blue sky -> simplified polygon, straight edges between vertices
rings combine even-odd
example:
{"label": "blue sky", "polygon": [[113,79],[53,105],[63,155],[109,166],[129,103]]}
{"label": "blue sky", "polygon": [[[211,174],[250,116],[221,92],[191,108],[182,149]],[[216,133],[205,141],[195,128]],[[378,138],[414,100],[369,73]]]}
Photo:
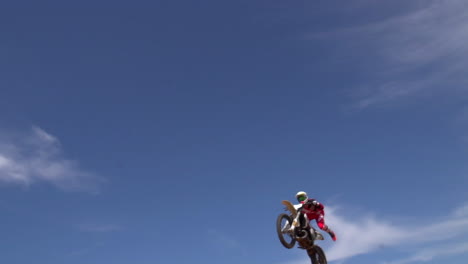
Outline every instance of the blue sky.
{"label": "blue sky", "polygon": [[77,3],[24,1],[4,3],[0,9],[0,175],[0,262],[5,263],[89,264],[164,263],[248,263],[299,264],[308,262],[303,251],[283,249],[276,236],[274,222],[283,209],[280,200],[291,199],[302,189],[326,205],[326,222],[337,232],[338,242],[327,240],[321,243],[332,263],[393,264],[418,263],[465,263],[468,256],[468,96],[466,70],[468,66],[468,4],[464,1],[388,1],[384,4],[366,0],[344,1],[207,1],[81,1]]}

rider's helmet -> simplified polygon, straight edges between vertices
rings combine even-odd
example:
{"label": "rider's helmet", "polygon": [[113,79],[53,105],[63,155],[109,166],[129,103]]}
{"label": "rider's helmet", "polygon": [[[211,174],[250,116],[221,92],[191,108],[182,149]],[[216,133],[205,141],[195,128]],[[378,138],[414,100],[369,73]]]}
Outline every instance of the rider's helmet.
{"label": "rider's helmet", "polygon": [[297,202],[303,203],[307,201],[308,200],[308,196],[306,192],[302,191],[298,192],[296,195],[296,199],[299,201]]}

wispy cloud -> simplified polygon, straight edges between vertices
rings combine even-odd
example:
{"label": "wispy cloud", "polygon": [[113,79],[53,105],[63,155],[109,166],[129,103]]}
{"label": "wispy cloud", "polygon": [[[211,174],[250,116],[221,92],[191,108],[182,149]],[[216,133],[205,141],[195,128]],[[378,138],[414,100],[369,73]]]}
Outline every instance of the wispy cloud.
{"label": "wispy cloud", "polygon": [[[401,260],[401,264],[406,263],[424,258],[428,260],[442,255],[454,255],[466,252],[466,244],[458,244],[453,247],[441,248],[435,251],[430,248],[426,248],[431,242],[440,241],[448,241],[457,237],[463,236],[468,234],[468,216],[467,212],[468,204],[457,209],[445,219],[437,219],[437,222],[418,226],[398,225],[379,219],[374,216],[366,216],[356,219],[350,219],[340,215],[340,210],[335,207],[328,207],[327,216],[327,223],[334,229],[338,236],[338,241],[326,249],[328,261],[336,263],[344,262],[348,259],[360,255],[368,254],[388,248],[397,248],[401,246],[413,246],[420,249],[414,255]],[[306,257],[302,260],[295,260],[289,263],[308,263]],[[400,264],[400,262],[388,262],[392,264]]]}
{"label": "wispy cloud", "polygon": [[468,3],[463,0],[435,0],[420,2],[424,4],[417,9],[369,24],[342,29],[330,33],[316,34],[315,38],[324,38],[328,40],[336,40],[336,44],[348,52],[359,50],[364,51],[358,63],[368,63],[372,65],[367,72],[366,81],[357,93],[359,98],[356,107],[363,108],[413,96],[421,96],[450,90],[459,92],[467,89],[468,79],[466,72],[468,65],[468,14]]}
{"label": "wispy cloud", "polygon": [[370,216],[356,221],[351,221],[339,215],[336,210],[331,210],[328,216],[328,222],[333,225],[337,233],[341,234],[340,239],[327,253],[329,257],[330,261],[344,259],[362,254],[371,253],[383,247],[388,247],[406,244],[421,245],[429,242],[447,240],[464,234],[468,234],[468,215],[459,213],[467,206],[459,208],[447,218],[441,219],[435,223],[416,226],[399,226]]}
{"label": "wispy cloud", "polygon": [[77,161],[65,158],[59,140],[39,127],[33,127],[30,132],[23,134],[6,135],[4,134],[0,135],[0,182],[24,186],[29,186],[36,182],[48,182],[63,190],[80,190],[96,192],[99,183],[103,180],[96,175],[80,168]]}
{"label": "wispy cloud", "polygon": [[346,218],[339,215],[337,211],[329,207],[327,219],[328,222],[339,236],[339,240],[327,251],[327,256],[330,261],[349,258],[354,256],[371,252],[376,250],[383,246],[387,246],[396,244],[401,241],[406,237],[405,230],[383,221],[370,216],[362,219],[356,219],[356,221],[351,221]]}
{"label": "wispy cloud", "polygon": [[460,218],[467,217],[468,217],[468,204],[467,204],[463,206],[458,208],[459,209],[455,210],[454,215],[457,217],[462,217]]}
{"label": "wispy cloud", "polygon": [[452,244],[447,246],[439,245],[438,247],[426,248],[417,252],[409,257],[399,260],[387,262],[383,262],[383,264],[406,264],[416,262],[426,262],[438,257],[456,255],[466,253],[468,252],[468,243],[461,243],[457,244]]}

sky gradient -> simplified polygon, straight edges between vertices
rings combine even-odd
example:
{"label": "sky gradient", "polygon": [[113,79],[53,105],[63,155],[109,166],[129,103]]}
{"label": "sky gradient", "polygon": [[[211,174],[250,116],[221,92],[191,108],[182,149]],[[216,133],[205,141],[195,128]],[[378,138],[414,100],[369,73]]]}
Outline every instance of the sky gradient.
{"label": "sky gradient", "polygon": [[421,263],[465,264],[468,257],[468,44],[468,2],[460,0],[375,2],[366,0],[342,1],[177,1],[81,1],[76,3],[24,1],[1,3],[0,14],[0,205],[0,263],[76,264],[185,263],[306,264],[305,251],[283,248],[275,234],[275,217],[284,210],[280,200],[293,200],[297,191],[306,191],[326,206],[326,222],[338,235],[336,244],[329,239],[321,243],[331,263],[392,264]]}

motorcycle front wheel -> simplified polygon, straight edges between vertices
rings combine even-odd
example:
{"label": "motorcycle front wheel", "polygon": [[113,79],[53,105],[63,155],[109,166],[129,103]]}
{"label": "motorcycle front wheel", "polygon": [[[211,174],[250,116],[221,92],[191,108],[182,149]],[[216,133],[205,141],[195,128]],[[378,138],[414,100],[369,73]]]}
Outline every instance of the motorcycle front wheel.
{"label": "motorcycle front wheel", "polygon": [[277,219],[276,225],[277,233],[279,239],[283,246],[289,249],[290,249],[294,247],[296,241],[292,234],[283,229],[285,229],[292,226],[292,222],[293,222],[290,216],[286,214],[280,214]]}
{"label": "motorcycle front wheel", "polygon": [[311,260],[311,263],[314,264],[327,264],[327,261],[326,256],[323,250],[323,249],[316,245],[313,248],[308,250],[308,252],[307,252]]}

